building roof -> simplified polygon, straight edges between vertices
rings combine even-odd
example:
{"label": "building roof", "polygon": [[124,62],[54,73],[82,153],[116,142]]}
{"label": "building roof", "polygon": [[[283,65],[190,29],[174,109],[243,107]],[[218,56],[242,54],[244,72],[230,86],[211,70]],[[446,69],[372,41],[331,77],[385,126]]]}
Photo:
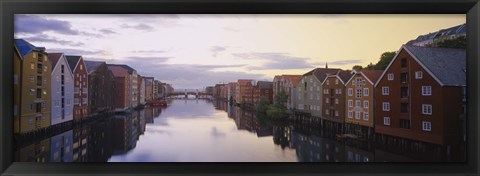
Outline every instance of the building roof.
{"label": "building roof", "polygon": [[347,83],[348,80],[354,75],[351,70],[341,70],[337,72],[338,77],[342,80],[344,84]]}
{"label": "building roof", "polygon": [[108,65],[107,66],[109,70],[111,70],[115,78],[116,77],[126,77],[124,76],[128,75],[128,70],[123,68],[123,67]]}
{"label": "building roof", "polygon": [[15,39],[14,44],[17,48],[22,58],[26,55],[32,51],[44,52],[45,50],[45,48],[43,47],[37,47],[35,46],[23,39]]}
{"label": "building roof", "polygon": [[102,64],[106,64],[106,62],[100,61],[88,61],[84,60],[84,63],[87,70],[87,72],[89,75],[93,73],[94,71],[98,69],[98,67],[102,65]]}
{"label": "building roof", "polygon": [[466,34],[466,23],[459,25],[445,29],[440,29],[442,30],[437,31],[427,34],[418,36],[417,38],[406,43],[408,44],[408,45],[423,41],[432,40],[439,37],[444,36],[460,34]]}
{"label": "building roof", "polygon": [[245,85],[252,82],[254,80],[248,79],[238,79],[237,83],[241,85]]}
{"label": "building roof", "polygon": [[60,59],[63,54],[64,53],[48,53],[48,58],[52,63],[52,69],[54,68]]}
{"label": "building roof", "polygon": [[81,56],[73,56],[65,55],[65,59],[66,58],[69,65],[73,73],[73,69],[74,71],[76,66],[77,65],[81,58]]}
{"label": "building roof", "polygon": [[260,89],[269,89],[273,88],[273,82],[265,81],[259,81],[258,80],[257,85]]}
{"label": "building roof", "polygon": [[455,86],[466,86],[466,49],[439,48],[429,47],[421,47],[408,45],[404,45],[403,48],[405,48],[419,63],[421,65],[442,85]]}
{"label": "building roof", "polygon": [[293,85],[295,88],[297,84],[298,83],[302,76],[303,75],[282,75],[283,78],[290,81]]}
{"label": "building roof", "polygon": [[332,75],[337,73],[337,72],[341,70],[342,69],[332,68],[317,68],[313,71],[313,75],[320,81],[326,80],[325,79],[328,75]]}
{"label": "building roof", "polygon": [[107,64],[107,65],[111,66],[109,65],[114,66],[119,66],[124,68],[127,69],[127,70],[129,74],[133,74],[134,70],[135,72],[136,70],[129,66],[124,64]]}
{"label": "building roof", "polygon": [[362,70],[361,72],[374,84],[375,84],[382,74],[383,72],[383,70]]}

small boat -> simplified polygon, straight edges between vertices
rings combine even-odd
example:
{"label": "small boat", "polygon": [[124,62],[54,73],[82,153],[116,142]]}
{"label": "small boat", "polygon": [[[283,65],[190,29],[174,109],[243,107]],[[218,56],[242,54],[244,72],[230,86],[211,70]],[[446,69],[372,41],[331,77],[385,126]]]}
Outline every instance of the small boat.
{"label": "small boat", "polygon": [[163,100],[152,100],[150,101],[146,101],[146,105],[147,104],[150,106],[166,106],[168,105],[167,101]]}

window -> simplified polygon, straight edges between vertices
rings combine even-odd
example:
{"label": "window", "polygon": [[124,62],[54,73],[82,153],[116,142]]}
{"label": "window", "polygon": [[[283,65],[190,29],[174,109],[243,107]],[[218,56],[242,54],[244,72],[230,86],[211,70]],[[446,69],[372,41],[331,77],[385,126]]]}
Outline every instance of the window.
{"label": "window", "polygon": [[404,83],[408,83],[408,73],[401,73],[401,82]]}
{"label": "window", "polygon": [[422,121],[422,130],[425,131],[431,131],[431,122],[426,121]]}
{"label": "window", "polygon": [[327,100],[324,102],[329,103],[329,98],[324,99]]}
{"label": "window", "polygon": [[360,89],[356,89],[356,98],[361,98],[362,96],[362,90]]}
{"label": "window", "polygon": [[327,109],[325,109],[325,114],[328,115],[329,114],[329,110]]}
{"label": "window", "polygon": [[406,58],[402,58],[401,61],[401,67],[403,68],[407,67],[407,59]]}
{"label": "window", "polygon": [[356,112],[355,119],[360,119],[361,114],[359,113],[361,112]]}
{"label": "window", "polygon": [[383,102],[383,105],[382,110],[385,111],[390,111],[390,103],[388,102]]}
{"label": "window", "polygon": [[430,104],[422,104],[422,114],[428,115],[432,115],[432,105]]}
{"label": "window", "polygon": [[361,103],[360,100],[356,100],[356,107],[361,107]]}
{"label": "window", "polygon": [[335,102],[335,104],[339,104],[339,101],[336,97]]}
{"label": "window", "polygon": [[35,77],[33,76],[30,76],[29,78],[31,83],[32,81],[32,84],[35,80]]}
{"label": "window", "polygon": [[339,115],[339,111],[336,110],[335,112],[335,116],[338,117]]}
{"label": "window", "polygon": [[364,88],[363,91],[363,96],[369,96],[369,89],[368,88]]}
{"label": "window", "polygon": [[18,75],[14,74],[14,84],[17,85],[18,83]]}
{"label": "window", "polygon": [[410,120],[406,119],[400,119],[400,128],[406,129],[410,129]]}
{"label": "window", "polygon": [[415,74],[415,78],[418,79],[422,79],[423,77],[423,72],[421,71],[416,71]]}
{"label": "window", "polygon": [[83,65],[80,65],[80,70],[83,70]]}
{"label": "window", "polygon": [[390,73],[386,76],[388,76],[388,80],[394,80],[394,74],[392,73]]}
{"label": "window", "polygon": [[363,103],[364,104],[364,108],[369,108],[369,102],[365,100]]}
{"label": "window", "polygon": [[363,120],[369,121],[367,120],[369,120],[369,116],[368,112],[364,112]]}
{"label": "window", "polygon": [[348,111],[348,118],[353,118],[353,112],[352,111]]}
{"label": "window", "polygon": [[401,103],[401,113],[408,113],[408,103]]}
{"label": "window", "polygon": [[34,69],[35,65],[36,64],[32,62],[31,65],[31,67],[29,68]]}
{"label": "window", "polygon": [[348,90],[348,96],[353,96],[353,90],[354,89],[350,88]]}
{"label": "window", "polygon": [[338,89],[338,94],[342,94],[342,89]]}
{"label": "window", "polygon": [[408,98],[408,87],[401,87],[401,98]]}
{"label": "window", "polygon": [[348,107],[353,107],[353,101],[352,100],[348,100]]}
{"label": "window", "polygon": [[29,124],[33,124],[33,117],[31,117],[33,116],[29,117]]}
{"label": "window", "polygon": [[389,87],[384,86],[383,88],[382,86],[382,95],[389,95]]}
{"label": "window", "polygon": [[64,65],[62,63],[61,68],[61,73],[64,73]]}
{"label": "window", "polygon": [[339,81],[338,80],[337,78],[335,81],[336,86],[337,85]]}
{"label": "window", "polygon": [[390,117],[384,117],[384,125],[390,125]]}
{"label": "window", "polygon": [[329,85],[329,80],[327,78],[326,82],[327,80],[326,84]]}
{"label": "window", "polygon": [[425,96],[430,96],[432,94],[432,90],[431,86],[422,86],[422,95]]}

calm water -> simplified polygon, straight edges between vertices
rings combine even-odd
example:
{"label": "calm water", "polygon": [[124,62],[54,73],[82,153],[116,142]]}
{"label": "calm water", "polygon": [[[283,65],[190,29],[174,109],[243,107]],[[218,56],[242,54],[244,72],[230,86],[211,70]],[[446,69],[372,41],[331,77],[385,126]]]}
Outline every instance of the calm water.
{"label": "calm water", "polygon": [[440,151],[432,151],[427,148],[411,149],[411,147],[391,146],[376,147],[369,142],[339,141],[327,137],[320,129],[310,128],[293,124],[275,124],[256,117],[255,113],[247,112],[235,106],[230,106],[224,102],[218,102],[202,99],[175,99],[168,107],[158,108],[148,108],[123,115],[115,115],[105,119],[74,127],[73,129],[61,132],[55,135],[17,143],[15,157],[17,161],[48,162],[265,162],[369,162],[384,162],[447,161]]}

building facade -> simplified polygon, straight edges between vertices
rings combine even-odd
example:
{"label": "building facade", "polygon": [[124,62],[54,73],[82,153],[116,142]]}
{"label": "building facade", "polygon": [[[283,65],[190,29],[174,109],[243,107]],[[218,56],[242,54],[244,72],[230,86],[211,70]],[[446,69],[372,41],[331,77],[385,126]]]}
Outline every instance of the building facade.
{"label": "building facade", "polygon": [[14,66],[14,121],[14,133],[26,133],[49,127],[51,123],[51,99],[50,95],[51,91],[51,67],[52,63],[49,60],[44,48],[35,46],[22,39],[15,39],[14,48],[14,56],[13,60]]}
{"label": "building facade", "polygon": [[49,53],[49,59],[52,63],[51,84],[51,126],[71,121],[73,120],[73,114],[74,110],[73,106],[74,100],[74,82],[73,73],[63,53]]}
{"label": "building facade", "polygon": [[129,110],[130,108],[131,101],[130,96],[131,89],[130,84],[131,86],[128,71],[120,67],[107,65],[109,70],[112,72],[115,78],[115,104],[114,102],[116,112],[121,112]]}
{"label": "building facade", "polygon": [[237,81],[236,96],[236,103],[239,104],[253,103],[253,87],[255,83],[255,81],[254,80],[246,79],[240,79]]}
{"label": "building facade", "polygon": [[236,94],[235,96],[236,91],[236,87],[237,83],[235,82],[230,82],[232,83],[228,83],[227,96],[229,102],[235,102]]}
{"label": "building facade", "polygon": [[137,84],[138,82],[138,100],[139,104],[137,105],[144,105],[146,104],[145,99],[145,87],[146,89],[145,82],[144,77],[143,77],[140,75],[138,75]]}
{"label": "building facade", "polygon": [[74,121],[80,121],[85,120],[89,117],[88,106],[88,76],[82,56],[71,56],[67,55],[65,56],[70,68],[73,72],[74,80],[74,102],[73,115]]}
{"label": "building facade", "polygon": [[464,100],[466,80],[466,53],[465,49],[432,48],[406,45],[402,46],[379,79],[375,86],[376,92],[376,107],[375,132],[381,136],[390,136],[417,141],[450,146],[457,143],[463,139],[461,134],[463,121],[461,117],[465,112],[465,104]]}
{"label": "building facade", "polygon": [[257,106],[259,101],[262,99],[265,99],[269,105],[270,104],[273,102],[273,82],[265,81],[258,81],[255,87],[254,88],[254,93],[253,98],[254,96],[253,102],[254,100],[254,105]]}
{"label": "building facade", "polygon": [[354,75],[350,80],[346,82],[346,100],[345,117],[346,133],[359,135],[362,134],[368,134],[369,137],[374,132],[375,106],[375,88],[374,86],[383,71],[379,70],[364,70],[360,71],[354,71]]}
{"label": "building facade", "polygon": [[321,117],[323,121],[322,125],[328,129],[339,132],[343,132],[343,127],[345,119],[345,83],[350,79],[352,75],[350,70],[339,70],[334,74],[327,74],[326,78],[322,82],[322,90],[321,95],[322,105],[322,113]]}
{"label": "building facade", "polygon": [[145,83],[145,99],[148,101],[153,100],[153,91],[154,85],[153,87],[154,79],[153,77],[144,77]]}
{"label": "building facade", "polygon": [[92,61],[84,61],[85,65],[87,69],[89,90],[96,90],[94,91],[89,91],[88,96],[89,94],[89,111],[91,115],[94,115],[102,113],[113,112],[115,109],[115,78],[112,72],[108,68],[106,62]]}

